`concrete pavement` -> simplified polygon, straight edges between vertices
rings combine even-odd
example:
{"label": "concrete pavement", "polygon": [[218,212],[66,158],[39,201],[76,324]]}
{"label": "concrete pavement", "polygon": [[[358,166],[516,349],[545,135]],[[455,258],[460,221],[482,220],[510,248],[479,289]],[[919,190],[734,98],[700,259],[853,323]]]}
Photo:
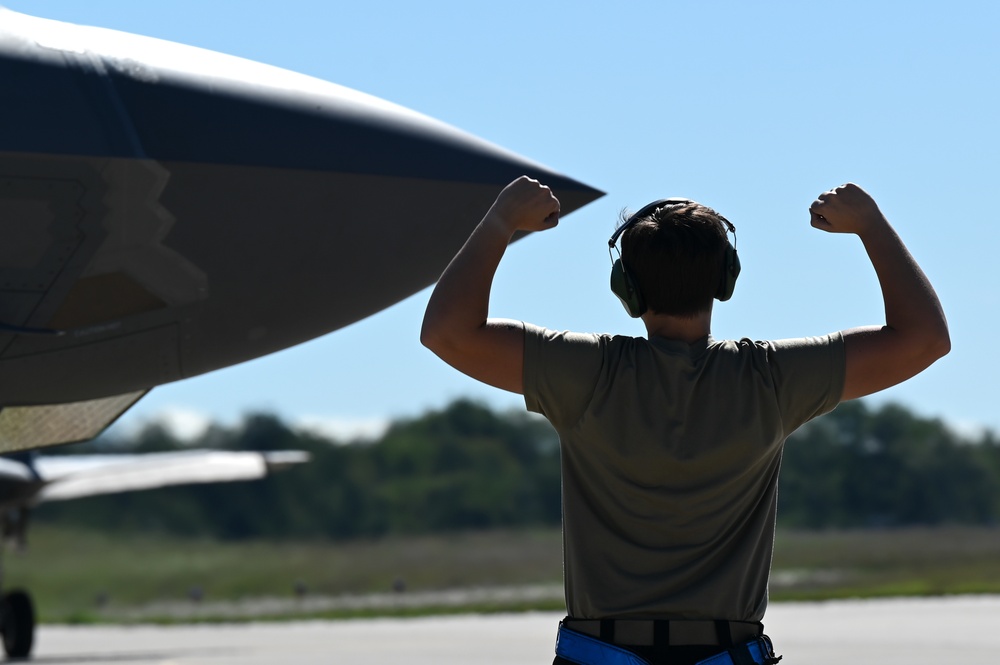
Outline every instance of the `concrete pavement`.
{"label": "concrete pavement", "polygon": [[[34,663],[112,663],[116,665],[261,665],[267,663],[379,665],[394,663],[413,665],[455,665],[474,662],[483,665],[546,664],[552,662],[555,628],[560,615],[552,613],[529,613],[491,616],[461,616],[424,618],[164,626],[40,626],[36,640]],[[948,598],[773,604],[765,623],[784,665],[884,665],[888,663],[927,665],[955,662],[971,665],[996,663],[1000,657],[1000,596],[971,596]]]}

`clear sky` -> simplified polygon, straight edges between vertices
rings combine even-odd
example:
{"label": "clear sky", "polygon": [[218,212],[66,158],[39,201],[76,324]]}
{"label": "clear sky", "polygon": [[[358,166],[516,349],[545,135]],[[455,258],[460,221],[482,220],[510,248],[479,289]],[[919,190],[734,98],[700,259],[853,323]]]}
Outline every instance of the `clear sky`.
{"label": "clear sky", "polygon": [[[606,197],[563,220],[559,227],[512,246],[494,284],[492,314],[562,329],[643,334],[641,324],[628,318],[607,286],[610,263],[606,243],[621,207],[636,209],[654,198],[686,195],[716,208],[736,225],[743,270],[733,301],[716,306],[713,336],[765,339],[806,335],[883,322],[878,284],[857,238],[824,234],[809,227],[807,208],[818,193],[847,181],[857,182],[874,195],[936,287],[951,324],[953,352],[928,371],[871,401],[892,400],[961,428],[1000,427],[997,399],[998,354],[975,346],[1000,328],[1000,233],[995,222],[1000,150],[1000,2],[982,1],[710,2],[507,1],[499,4],[456,1],[161,0],[0,0],[9,10],[143,34],[233,54],[333,81],[414,109],[489,140],[607,192]],[[268,410],[294,423],[325,423],[341,432],[438,407],[457,397],[470,395],[498,408],[519,407],[521,398],[480,385],[440,363],[417,342],[427,290],[377,315],[312,342],[253,362],[155,389],[118,426],[134,425],[165,412],[235,422],[248,411]]]}

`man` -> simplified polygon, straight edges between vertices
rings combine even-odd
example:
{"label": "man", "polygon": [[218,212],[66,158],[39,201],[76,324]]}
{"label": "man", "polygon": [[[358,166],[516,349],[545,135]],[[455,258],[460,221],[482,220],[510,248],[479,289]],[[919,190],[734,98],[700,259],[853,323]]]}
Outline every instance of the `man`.
{"label": "man", "polygon": [[933,289],[871,197],[852,183],[823,193],[809,207],[812,227],[834,233],[852,233],[860,236],[881,284],[886,320],[883,326],[850,329],[821,337],[770,342],[716,341],[710,335],[713,298],[728,299],[740,266],[727,234],[736,230],[716,212],[692,201],[673,199],[656,202],[625,221],[620,262],[613,266],[612,286],[632,315],[642,317],[648,338],[552,332],[526,323],[488,318],[488,300],[494,273],[514,232],[552,229],[558,223],[559,203],[548,188],[525,176],[507,186],[441,277],[429,300],[420,340],[450,365],[481,381],[525,396],[527,407],[546,416],[561,435],[565,579],[568,615],[560,627],[555,664],[648,663],[735,665],[777,662],[762,625],[773,541],[778,472],[784,440],[798,426],[846,401],[890,387],[920,372],[951,349],[946,320]]}

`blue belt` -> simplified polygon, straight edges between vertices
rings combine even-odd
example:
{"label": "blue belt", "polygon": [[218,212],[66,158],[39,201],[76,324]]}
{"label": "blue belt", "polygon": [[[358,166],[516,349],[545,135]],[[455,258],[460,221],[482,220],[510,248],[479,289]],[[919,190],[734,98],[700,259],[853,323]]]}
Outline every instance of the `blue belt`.
{"label": "blue belt", "polygon": [[[579,665],[650,665],[647,661],[635,653],[626,649],[564,627],[560,624],[556,644],[556,655]],[[698,662],[697,665],[766,665],[777,662],[770,639],[763,635],[755,639]]]}

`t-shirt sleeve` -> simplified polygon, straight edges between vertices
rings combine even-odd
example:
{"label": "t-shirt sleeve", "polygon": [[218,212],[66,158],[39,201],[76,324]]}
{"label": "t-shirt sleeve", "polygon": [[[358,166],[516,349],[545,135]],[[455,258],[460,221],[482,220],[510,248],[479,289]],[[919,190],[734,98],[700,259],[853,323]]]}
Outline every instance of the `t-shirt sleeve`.
{"label": "t-shirt sleeve", "polygon": [[523,375],[525,404],[528,410],[542,414],[556,427],[571,426],[580,419],[591,400],[603,363],[602,339],[599,335],[567,332],[558,332],[524,323],[525,345]]}
{"label": "t-shirt sleeve", "polygon": [[771,341],[769,362],[778,400],[778,404],[787,435],[809,420],[833,410],[842,398],[845,378],[846,358],[842,333],[837,332],[825,336]]}

